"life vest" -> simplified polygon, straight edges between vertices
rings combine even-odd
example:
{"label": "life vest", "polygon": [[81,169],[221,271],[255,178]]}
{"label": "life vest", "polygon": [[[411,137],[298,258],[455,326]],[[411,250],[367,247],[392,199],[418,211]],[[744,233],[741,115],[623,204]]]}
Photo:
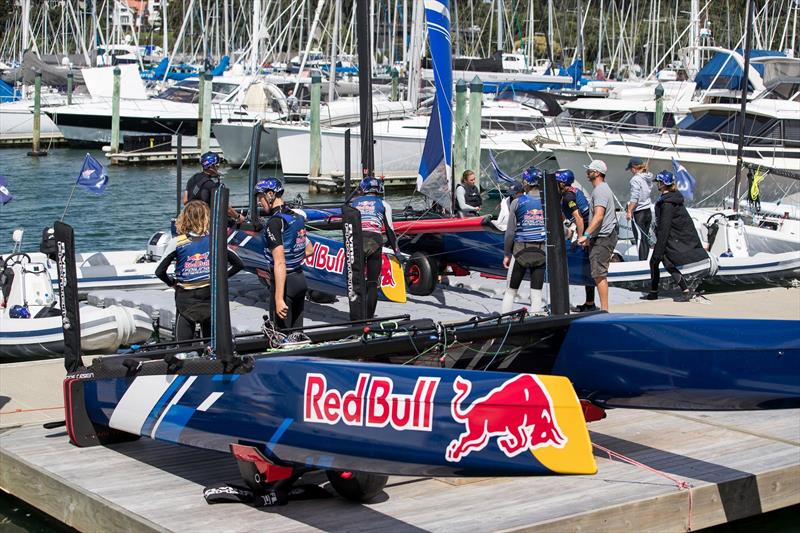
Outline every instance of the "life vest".
{"label": "life vest", "polygon": [[[306,234],[304,217],[289,210],[282,209],[269,218],[279,217],[284,223],[282,235],[282,241],[287,272],[299,270],[305,258],[305,252],[307,239]],[[267,245],[266,232],[265,227],[265,257],[270,267],[274,267],[274,262],[271,251]]]}
{"label": "life vest", "polygon": [[572,212],[577,208],[584,221],[584,227],[588,226],[590,215],[590,204],[582,191],[573,187],[568,187],[565,193],[572,193],[575,198],[574,202],[571,198],[563,198],[561,204],[563,214],[567,220],[572,220],[573,218]]}
{"label": "life vest", "polygon": [[191,190],[187,191],[187,201],[200,200],[210,205],[211,197],[213,190],[219,186],[219,183],[206,173],[201,172],[191,177],[202,176],[192,188]]}
{"label": "life vest", "polygon": [[465,201],[467,205],[478,208],[482,206],[482,199],[478,187],[474,185],[469,185],[462,183],[458,185],[465,189]]}
{"label": "life vest", "polygon": [[354,198],[350,204],[359,211],[361,215],[361,230],[367,232],[379,233],[384,233],[385,207],[382,198],[372,195],[365,195]]}
{"label": "life vest", "polygon": [[208,286],[210,282],[210,242],[208,234],[201,236],[191,236],[182,234],[177,236],[176,249],[176,257],[175,278],[178,285],[186,289],[193,289]]}
{"label": "life vest", "polygon": [[519,242],[544,242],[546,237],[544,215],[541,199],[525,194],[519,197],[515,212],[516,220],[516,228],[514,236],[514,241]]}

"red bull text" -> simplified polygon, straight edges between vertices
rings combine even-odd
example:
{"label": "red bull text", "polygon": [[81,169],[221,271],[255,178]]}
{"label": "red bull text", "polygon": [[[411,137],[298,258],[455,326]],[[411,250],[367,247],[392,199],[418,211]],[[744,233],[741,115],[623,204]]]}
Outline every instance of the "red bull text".
{"label": "red bull text", "polygon": [[316,242],[313,245],[313,253],[305,259],[305,264],[309,267],[326,271],[338,274],[342,273],[344,268],[345,252],[342,246],[335,255],[330,253],[330,249],[327,245]]}
{"label": "red bull text", "polygon": [[492,437],[498,437],[497,446],[509,457],[513,457],[525,451],[550,446],[562,449],[567,441],[558,425],[549,393],[536,375],[522,374],[507,381],[484,396],[475,400],[466,408],[462,408],[462,402],[469,394],[472,386],[470,381],[457,377],[453,385],[456,394],[451,404],[451,415],[457,421],[465,424],[466,430],[448,445],[446,452],[447,461],[458,462],[473,451],[479,451],[485,448]]}
{"label": "red bull text", "polygon": [[322,374],[310,373],[306,375],[304,401],[304,421],[331,425],[342,423],[351,426],[362,426],[380,428],[390,425],[397,430],[432,431],[433,402],[440,378],[428,377],[418,378],[411,394],[399,394],[393,392],[394,384],[392,379],[387,377],[376,377],[369,374],[359,374],[355,389],[343,393],[338,390],[328,388],[326,377]]}

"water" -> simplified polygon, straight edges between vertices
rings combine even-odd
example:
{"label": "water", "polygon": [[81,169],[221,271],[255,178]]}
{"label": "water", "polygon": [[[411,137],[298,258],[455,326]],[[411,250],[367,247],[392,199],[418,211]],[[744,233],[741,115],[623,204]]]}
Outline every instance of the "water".
{"label": "water", "polygon": [[[110,166],[100,150],[90,150],[91,154],[106,166],[110,181],[103,195],[94,195],[76,187],[63,221],[75,227],[76,252],[144,249],[148,237],[158,230],[169,229],[170,219],[176,215],[176,166]],[[82,164],[86,150],[54,149],[44,158],[28,157],[26,148],[0,150],[0,175],[6,176],[14,199],[5,206],[0,206],[0,252],[9,252],[12,243],[11,234],[16,227],[25,229],[22,251],[37,251],[43,229],[62,217]],[[231,189],[231,205],[247,205],[248,170],[223,167],[224,183]],[[320,194],[309,196],[306,184],[286,183],[285,199],[294,198],[298,193],[310,201],[342,201],[342,195]],[[421,206],[421,199],[405,193],[390,193],[388,198],[398,210],[410,202]],[[184,164],[182,182],[183,187],[192,174],[200,170],[199,164]],[[278,168],[261,168],[258,175],[283,177]]]}

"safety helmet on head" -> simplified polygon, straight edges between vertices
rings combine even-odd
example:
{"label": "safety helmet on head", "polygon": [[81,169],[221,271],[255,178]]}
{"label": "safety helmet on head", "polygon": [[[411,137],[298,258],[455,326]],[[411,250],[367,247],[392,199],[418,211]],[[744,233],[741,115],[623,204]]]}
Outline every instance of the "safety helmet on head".
{"label": "safety helmet on head", "polygon": [[211,152],[207,152],[201,155],[200,161],[201,165],[204,170],[210,169],[219,165],[220,161],[220,157],[215,153]]}
{"label": "safety helmet on head", "polygon": [[555,180],[568,186],[574,184],[575,177],[573,171],[569,169],[557,169],[554,173]]}
{"label": "safety helmet on head", "polygon": [[13,319],[22,318],[31,318],[30,312],[28,308],[21,305],[13,305],[9,311],[9,317]]}
{"label": "safety helmet on head", "polygon": [[255,193],[265,193],[269,191],[274,191],[277,196],[280,196],[284,191],[281,181],[274,177],[271,176],[269,177],[258,181],[255,187]]}
{"label": "safety helmet on head", "polygon": [[672,172],[666,170],[662,170],[664,171],[659,172],[655,178],[655,181],[659,182],[667,186],[672,186],[675,182],[675,178]]}
{"label": "safety helmet on head", "polygon": [[383,193],[383,181],[374,177],[368,176],[363,178],[359,186],[360,189],[365,192]]}
{"label": "safety helmet on head", "polygon": [[521,176],[524,184],[530,186],[537,186],[540,180],[544,178],[544,173],[536,167],[530,167],[523,171]]}

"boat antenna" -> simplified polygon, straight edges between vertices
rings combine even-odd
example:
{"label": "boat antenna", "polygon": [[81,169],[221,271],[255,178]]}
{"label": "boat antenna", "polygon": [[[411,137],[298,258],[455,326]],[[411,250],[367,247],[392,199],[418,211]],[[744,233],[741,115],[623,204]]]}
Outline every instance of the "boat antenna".
{"label": "boat antenna", "polygon": [[745,128],[749,73],[754,7],[752,0],[748,0],[747,5],[747,23],[745,27],[746,32],[744,58],[744,64],[741,79],[741,103],[736,162],[736,169],[734,178],[733,203],[733,208],[734,212],[738,212],[739,208],[739,194],[740,176],[742,171],[743,157],[744,132]]}
{"label": "boat antenna", "polygon": [[74,230],[70,225],[57,220],[54,224],[54,239],[56,243],[56,262],[58,277],[58,285],[64,341],[64,365],[68,373],[75,372],[84,366],[81,350],[81,332],[75,257]]}
{"label": "boat antenna", "polygon": [[569,314],[569,293],[566,246],[560,209],[560,197],[554,173],[545,172],[544,181],[544,206],[546,226],[546,267],[549,284],[551,313],[555,315],[564,315]]}
{"label": "boat antenna", "polygon": [[213,194],[211,208],[212,213],[210,233],[211,297],[211,332],[210,353],[211,357],[220,359],[227,370],[234,356],[228,295],[227,260],[227,216],[229,189],[223,185],[219,185]]}

